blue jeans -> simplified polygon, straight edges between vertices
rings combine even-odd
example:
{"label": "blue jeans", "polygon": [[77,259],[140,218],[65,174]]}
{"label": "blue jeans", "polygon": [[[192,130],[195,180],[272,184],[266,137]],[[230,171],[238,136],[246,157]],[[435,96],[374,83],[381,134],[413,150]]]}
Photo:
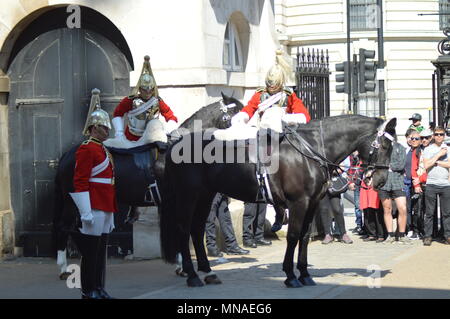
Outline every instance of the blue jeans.
{"label": "blue jeans", "polygon": [[356,186],[355,190],[354,191],[355,214],[356,218],[355,222],[357,226],[362,228],[362,212],[360,209],[360,187]]}

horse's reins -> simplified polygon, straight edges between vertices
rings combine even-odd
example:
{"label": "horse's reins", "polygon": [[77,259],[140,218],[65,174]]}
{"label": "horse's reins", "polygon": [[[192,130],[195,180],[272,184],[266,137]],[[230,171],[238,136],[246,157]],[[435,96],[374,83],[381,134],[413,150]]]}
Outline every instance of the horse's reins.
{"label": "horse's reins", "polygon": [[[308,142],[292,128],[286,125],[285,127],[288,132],[286,134],[286,139],[293,148],[302,155],[319,163],[321,167],[326,167],[328,171],[329,167],[327,166],[332,166],[336,168],[340,167],[340,166],[332,162],[315,150],[314,149],[309,142]],[[307,154],[301,150],[289,139],[288,134],[292,134],[303,144],[310,154]],[[321,139],[324,151],[324,145],[322,133],[322,126],[321,128]],[[325,151],[324,154],[325,156]]]}
{"label": "horse's reins", "polygon": [[[302,137],[295,130],[290,127],[286,125],[285,127],[288,132],[286,134],[286,139],[293,148],[302,155],[319,163],[322,168],[323,166],[326,170],[326,174],[327,180],[330,180],[330,170],[329,166],[334,167],[331,169],[339,174],[339,170],[342,171],[339,165],[332,162],[325,157],[325,148],[324,144],[322,124],[322,119],[319,123],[320,127],[320,135],[323,153],[323,155],[318,152]],[[365,167],[365,171],[369,169],[373,169],[382,168],[389,169],[389,165],[379,164],[380,163],[371,164],[372,159],[375,152],[375,149],[379,149],[380,144],[378,139],[382,136],[384,136],[392,142],[394,139],[388,132],[383,131],[377,133],[377,137],[375,139],[371,144],[371,150],[369,154],[369,159],[367,164],[361,164],[361,167]],[[294,135],[305,147],[311,155],[307,154],[299,149],[288,137],[288,133]]]}

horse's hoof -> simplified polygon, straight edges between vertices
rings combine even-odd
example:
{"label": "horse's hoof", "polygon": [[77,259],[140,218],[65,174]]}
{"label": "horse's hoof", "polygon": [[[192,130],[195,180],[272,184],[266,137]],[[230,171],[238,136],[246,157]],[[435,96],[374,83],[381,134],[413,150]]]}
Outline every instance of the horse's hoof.
{"label": "horse's hoof", "polygon": [[282,226],[281,223],[276,222],[272,225],[271,230],[274,233],[280,230],[281,230]]}
{"label": "horse's hoof", "polygon": [[128,225],[132,225],[139,219],[137,218],[131,217],[133,218],[127,218],[124,223]]}
{"label": "horse's hoof", "polygon": [[200,287],[204,286],[204,285],[198,276],[197,277],[189,278],[187,279],[187,283],[188,287]]}
{"label": "horse's hoof", "polygon": [[213,274],[215,275],[206,276],[204,279],[205,283],[208,284],[222,284],[221,280],[219,279],[217,275]]}
{"label": "horse's hoof", "polygon": [[299,280],[304,286],[315,286],[316,284],[314,280],[310,276],[306,277],[301,277],[300,275]]}
{"label": "horse's hoof", "polygon": [[181,267],[179,269],[178,267],[175,271],[176,275],[180,276],[181,277],[186,277],[188,276],[186,272],[183,271]]}
{"label": "horse's hoof", "polygon": [[295,279],[287,279],[284,281],[285,285],[289,288],[299,288],[303,286],[298,279],[294,278]]}
{"label": "horse's hoof", "polygon": [[70,272],[64,272],[60,274],[59,277],[60,280],[67,280],[68,278],[71,274]]}

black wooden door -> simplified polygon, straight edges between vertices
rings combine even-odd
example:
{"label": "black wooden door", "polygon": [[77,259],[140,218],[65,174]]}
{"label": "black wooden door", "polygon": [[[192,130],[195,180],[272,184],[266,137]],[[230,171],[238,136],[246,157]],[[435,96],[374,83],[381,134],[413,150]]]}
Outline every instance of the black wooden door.
{"label": "black wooden door", "polygon": [[110,113],[121,98],[129,93],[129,64],[124,56],[114,44],[99,34],[84,29],[58,29],[41,35],[25,46],[15,58],[9,69],[8,74],[11,80],[11,91],[9,101],[9,121],[11,197],[16,223],[16,246],[24,246],[24,254],[30,256],[45,256],[50,254],[50,234],[53,210],[54,179],[59,158],[63,153],[83,139],[82,132],[89,106],[91,90],[96,87],[101,90],[102,107]]}

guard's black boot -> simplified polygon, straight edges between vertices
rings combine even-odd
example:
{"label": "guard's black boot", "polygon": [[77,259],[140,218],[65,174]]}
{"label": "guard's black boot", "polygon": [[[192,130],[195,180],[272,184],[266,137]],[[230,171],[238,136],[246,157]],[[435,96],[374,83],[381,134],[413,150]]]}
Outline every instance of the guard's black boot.
{"label": "guard's black boot", "polygon": [[106,266],[107,256],[107,247],[109,235],[107,234],[102,234],[99,247],[98,254],[96,269],[96,289],[101,299],[115,299],[109,295],[104,289],[105,285]]}
{"label": "guard's black boot", "polygon": [[96,266],[98,250],[101,238],[100,236],[94,236],[78,233],[73,237],[80,252],[82,257],[81,260],[80,271],[81,269],[81,281],[82,299],[101,299],[100,295],[96,289]]}

